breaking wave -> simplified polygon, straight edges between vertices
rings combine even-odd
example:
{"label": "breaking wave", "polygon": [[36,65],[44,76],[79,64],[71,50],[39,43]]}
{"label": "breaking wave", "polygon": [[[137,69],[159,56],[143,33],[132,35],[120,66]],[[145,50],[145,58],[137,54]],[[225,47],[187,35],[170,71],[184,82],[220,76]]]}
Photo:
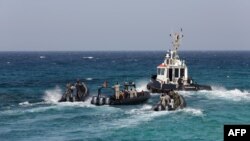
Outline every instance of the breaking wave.
{"label": "breaking wave", "polygon": [[86,80],[90,81],[94,79],[92,78],[86,78]]}
{"label": "breaking wave", "polygon": [[44,101],[48,103],[58,103],[58,102],[62,96],[62,90],[57,86],[53,89],[47,90],[45,91],[45,95],[43,97]]}
{"label": "breaking wave", "polygon": [[139,91],[143,91],[141,90],[146,91],[147,91],[147,87],[146,89],[147,83],[150,81],[144,80],[138,80],[140,81],[136,81],[136,87],[137,85],[136,89]]}
{"label": "breaking wave", "polygon": [[91,99],[92,98],[88,98],[86,101],[82,102],[58,102],[61,98],[63,94],[62,95],[62,91],[57,85],[54,89],[48,90],[45,91],[45,96],[44,94],[43,98],[45,102],[45,103],[50,104],[55,104],[59,106],[67,106],[82,107],[95,107],[95,105],[93,105],[90,103]]}
{"label": "breaking wave", "polygon": [[215,87],[211,88],[214,90],[210,91],[200,91],[201,94],[203,94],[209,98],[214,99],[218,98],[223,99],[237,101],[250,101],[250,95],[249,91],[236,89],[228,90],[226,88],[220,87]]}
{"label": "breaking wave", "polygon": [[93,59],[95,57],[89,56],[85,57],[81,57],[84,59]]}
{"label": "breaking wave", "polygon": [[202,95],[210,99],[222,99],[234,101],[250,101],[250,92],[246,90],[242,90],[235,88],[237,89],[232,89],[230,90],[223,87],[217,87],[213,86],[211,91],[206,90],[196,91],[198,92],[184,91],[180,91],[180,95],[181,94],[186,97],[189,97],[195,95]]}
{"label": "breaking wave", "polygon": [[29,105],[31,104],[27,101],[19,103],[20,106],[24,106]]}
{"label": "breaking wave", "polygon": [[179,113],[185,113],[194,116],[203,116],[203,113],[201,109],[187,108],[182,109],[174,111],[152,111],[152,105],[145,104],[140,108],[136,109],[132,109],[124,113],[130,115],[129,117],[122,119],[117,120],[111,124],[114,125],[116,127],[122,128],[126,127],[135,126],[140,124],[144,122],[148,122],[153,120],[158,117],[174,114]]}
{"label": "breaking wave", "polygon": [[41,56],[38,58],[43,59],[47,58],[45,57],[47,56]]}
{"label": "breaking wave", "polygon": [[182,112],[193,115],[194,116],[203,116],[204,115],[202,110],[201,109],[197,109],[191,108],[188,107],[188,108],[181,109],[176,111],[177,112]]}

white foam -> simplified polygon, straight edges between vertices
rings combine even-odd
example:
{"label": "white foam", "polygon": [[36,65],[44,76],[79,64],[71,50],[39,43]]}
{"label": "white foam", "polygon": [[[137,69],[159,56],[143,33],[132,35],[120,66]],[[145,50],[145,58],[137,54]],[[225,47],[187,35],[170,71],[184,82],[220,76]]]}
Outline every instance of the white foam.
{"label": "white foam", "polygon": [[30,105],[31,104],[27,101],[19,103],[20,106]]}
{"label": "white foam", "polygon": [[194,95],[198,93],[195,91],[179,91],[179,93],[185,97],[192,97],[190,96]]}
{"label": "white foam", "polygon": [[86,78],[86,80],[91,81],[89,80],[93,80],[93,78]]}
{"label": "white foam", "polygon": [[89,56],[85,57],[81,57],[84,59],[93,59],[95,57]]}
{"label": "white foam", "polygon": [[191,108],[188,107],[188,108],[181,109],[176,111],[177,112],[184,112],[190,114],[194,116],[203,116],[203,111],[201,109],[197,109]]}
{"label": "white foam", "polygon": [[57,85],[54,89],[48,90],[45,91],[45,96],[44,94],[43,99],[46,101],[44,102],[51,103],[59,103],[57,102],[61,99],[62,95],[62,91]]}
{"label": "white foam", "polygon": [[171,112],[167,111],[162,111],[160,112],[152,111],[152,106],[150,105],[143,105],[141,108],[137,109],[132,109],[124,113],[131,115],[130,116],[123,119],[118,119],[111,123],[114,127],[119,128],[129,127],[138,125],[144,122],[147,122],[152,120],[157,117],[169,114]]}
{"label": "white foam", "polygon": [[88,98],[86,101],[82,102],[61,102],[59,103],[60,102],[56,103],[58,106],[62,106],[77,107],[97,107],[89,102],[91,102],[91,98]]}
{"label": "white foam", "polygon": [[40,56],[40,59],[42,59],[46,58],[46,56]]}
{"label": "white foam", "polygon": [[129,127],[138,125],[144,122],[148,122],[153,120],[158,117],[167,118],[163,116],[165,116],[174,114],[182,112],[193,116],[202,116],[204,115],[201,109],[190,108],[190,107],[174,111],[153,111],[152,109],[152,105],[145,104],[140,108],[132,109],[124,113],[129,115],[131,115],[130,116],[123,119],[118,119],[111,123],[114,127],[119,128]]}
{"label": "white foam", "polygon": [[212,91],[200,91],[199,93],[203,94],[209,98],[212,99],[223,99],[237,101],[250,101],[250,95],[249,91],[245,90],[241,90],[237,89],[228,90],[223,87],[212,87]]}
{"label": "white foam", "polygon": [[147,91],[147,87],[146,89],[147,83],[150,81],[144,80],[138,80],[140,81],[136,81],[136,89],[139,91],[143,91],[141,90],[146,91]]}

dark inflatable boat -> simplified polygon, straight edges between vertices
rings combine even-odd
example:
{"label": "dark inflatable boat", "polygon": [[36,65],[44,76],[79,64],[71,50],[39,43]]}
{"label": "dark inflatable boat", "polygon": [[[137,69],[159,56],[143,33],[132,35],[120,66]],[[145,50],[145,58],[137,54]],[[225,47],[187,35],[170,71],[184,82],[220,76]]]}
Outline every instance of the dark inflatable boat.
{"label": "dark inflatable boat", "polygon": [[[123,86],[124,87],[121,91],[116,89],[120,87],[118,84],[116,85],[112,88],[105,86],[99,87],[98,91],[98,95],[92,97],[91,104],[98,105],[133,105],[142,103],[147,101],[150,97],[150,93],[146,91],[137,91],[136,89],[136,85],[133,83],[127,83],[125,82]],[[104,91],[106,92],[103,92]]]}
{"label": "dark inflatable boat", "polygon": [[186,107],[186,102],[183,96],[178,94],[177,92],[171,91],[170,92],[161,94],[160,99],[160,100],[153,108],[154,111],[161,111],[165,110],[170,111],[180,109],[184,109],[182,108]]}
{"label": "dark inflatable boat", "polygon": [[75,85],[69,84],[66,85],[66,90],[64,94],[60,100],[58,101],[61,102],[72,102],[81,101],[85,101],[89,94],[89,90],[85,83],[81,82],[78,81]]}

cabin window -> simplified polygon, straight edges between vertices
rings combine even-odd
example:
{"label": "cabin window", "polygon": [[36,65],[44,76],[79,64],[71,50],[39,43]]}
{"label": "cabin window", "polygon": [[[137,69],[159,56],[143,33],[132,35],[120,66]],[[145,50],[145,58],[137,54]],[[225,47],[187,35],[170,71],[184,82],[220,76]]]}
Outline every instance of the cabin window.
{"label": "cabin window", "polygon": [[161,69],[161,75],[164,75],[165,69]]}
{"label": "cabin window", "polygon": [[157,70],[157,75],[160,75],[161,71],[161,69],[159,67]]}
{"label": "cabin window", "polygon": [[172,81],[172,76],[173,78],[172,73],[173,75],[173,69],[171,68],[169,68],[168,71],[169,80]]}
{"label": "cabin window", "polygon": [[179,76],[179,69],[177,68],[175,68],[175,77],[178,78]]}
{"label": "cabin window", "polygon": [[180,73],[180,77],[183,77],[184,75],[185,69],[183,68],[181,68]]}

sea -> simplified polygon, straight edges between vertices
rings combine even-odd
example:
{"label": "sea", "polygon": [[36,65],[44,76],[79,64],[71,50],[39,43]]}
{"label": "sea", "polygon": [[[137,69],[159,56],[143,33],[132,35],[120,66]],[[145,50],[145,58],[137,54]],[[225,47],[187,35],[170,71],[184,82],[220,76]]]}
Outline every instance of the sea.
{"label": "sea", "polygon": [[[97,95],[97,88],[106,80],[110,86],[114,85],[117,81],[121,84],[125,82],[132,81],[136,83],[138,90],[146,90],[146,84],[150,81],[151,75],[156,74],[156,67],[163,62],[166,51],[102,51],[92,52],[87,52],[0,52],[0,141],[7,141],[106,141],[223,141],[223,126],[226,124],[250,124],[250,51],[183,51],[179,52],[180,59],[184,59],[189,69],[189,74],[198,84],[212,85],[212,91],[203,90],[190,92],[184,91],[178,92],[186,98],[187,107],[183,109],[175,111],[152,111],[152,107],[159,101],[160,94],[151,94],[151,99],[144,103],[139,105],[117,106],[95,106],[90,104],[91,96]],[[67,83],[75,83],[77,78],[86,83],[90,90],[90,97],[84,102],[69,102],[59,103],[58,101],[66,90],[65,87]]]}

